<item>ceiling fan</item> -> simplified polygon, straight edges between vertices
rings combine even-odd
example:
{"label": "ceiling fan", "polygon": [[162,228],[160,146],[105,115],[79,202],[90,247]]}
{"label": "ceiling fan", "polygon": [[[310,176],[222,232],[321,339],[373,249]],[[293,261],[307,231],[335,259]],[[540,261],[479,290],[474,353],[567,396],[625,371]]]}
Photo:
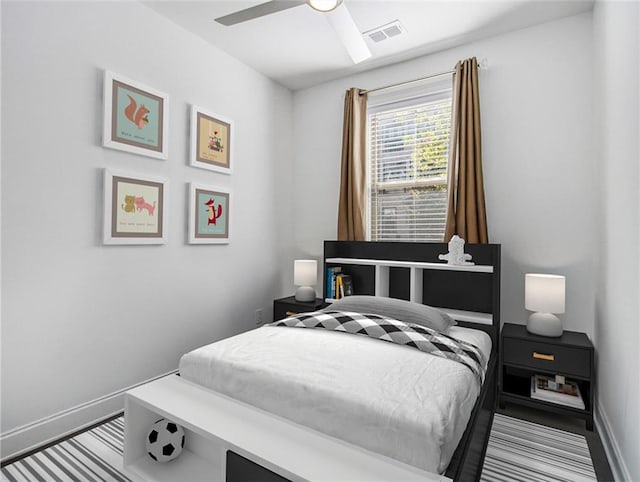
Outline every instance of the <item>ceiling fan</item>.
{"label": "ceiling fan", "polygon": [[327,13],[327,19],[334,29],[354,63],[358,63],[372,56],[364,40],[347,7],[343,4],[343,0],[272,0],[214,19],[219,23],[226,26],[230,26],[257,18],[272,14],[305,4],[319,12]]}

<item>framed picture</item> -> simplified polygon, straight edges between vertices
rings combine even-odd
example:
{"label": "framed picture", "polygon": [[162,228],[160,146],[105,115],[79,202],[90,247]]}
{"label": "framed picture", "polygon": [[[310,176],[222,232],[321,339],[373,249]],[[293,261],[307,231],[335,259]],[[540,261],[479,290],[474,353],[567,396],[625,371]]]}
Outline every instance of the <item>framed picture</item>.
{"label": "framed picture", "polygon": [[104,244],[165,244],[167,240],[167,181],[159,178],[135,175],[105,169],[104,178]]}
{"label": "framed picture", "polygon": [[168,120],[169,114],[168,95],[109,71],[105,71],[104,88],[104,109],[103,146],[160,159],[168,159]]}
{"label": "framed picture", "polygon": [[233,165],[233,124],[231,120],[205,110],[193,104],[191,116],[191,142],[190,165],[201,168],[231,174]]}
{"label": "framed picture", "polygon": [[188,238],[190,244],[228,244],[230,239],[230,191],[214,187],[191,183],[189,187],[189,234]]}

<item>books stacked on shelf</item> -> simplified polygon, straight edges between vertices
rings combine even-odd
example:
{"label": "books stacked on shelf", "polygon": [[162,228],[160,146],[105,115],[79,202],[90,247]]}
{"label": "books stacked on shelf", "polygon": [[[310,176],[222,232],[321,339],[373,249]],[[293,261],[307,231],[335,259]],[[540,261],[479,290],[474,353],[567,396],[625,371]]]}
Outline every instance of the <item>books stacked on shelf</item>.
{"label": "books stacked on shelf", "polygon": [[564,383],[559,383],[552,377],[541,375],[533,375],[531,383],[531,398],[567,406],[583,410],[586,408],[579,388],[576,382],[565,380]]}
{"label": "books stacked on shelf", "polygon": [[334,299],[336,291],[335,289],[336,283],[336,279],[337,275],[341,273],[342,269],[341,267],[329,267],[327,269],[326,284],[327,282],[326,291],[326,296],[330,299]]}
{"label": "books stacked on shelf", "polygon": [[353,294],[353,285],[351,276],[343,273],[341,267],[331,267],[327,269],[327,284],[326,288],[327,298],[332,299],[339,299],[345,296],[349,296]]}

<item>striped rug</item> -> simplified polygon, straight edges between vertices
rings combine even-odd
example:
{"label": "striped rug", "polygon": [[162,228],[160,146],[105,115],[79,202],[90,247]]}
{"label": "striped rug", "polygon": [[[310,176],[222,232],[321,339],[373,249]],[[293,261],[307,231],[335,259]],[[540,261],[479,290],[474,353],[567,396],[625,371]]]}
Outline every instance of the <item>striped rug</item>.
{"label": "striped rug", "polygon": [[[596,480],[586,441],[582,436],[509,417],[496,413],[494,420],[482,475],[481,482],[579,482]],[[131,481],[122,471],[124,420],[120,417],[74,437],[45,449],[2,468],[2,480],[54,482],[61,481]]]}
{"label": "striped rug", "polygon": [[580,482],[597,480],[592,463],[586,439],[580,435],[495,413],[481,478],[481,482]]}
{"label": "striped rug", "polygon": [[6,466],[2,468],[2,480],[15,481],[65,482],[104,481],[131,481],[122,472],[124,433],[124,420],[122,416],[81,434],[52,446]]}

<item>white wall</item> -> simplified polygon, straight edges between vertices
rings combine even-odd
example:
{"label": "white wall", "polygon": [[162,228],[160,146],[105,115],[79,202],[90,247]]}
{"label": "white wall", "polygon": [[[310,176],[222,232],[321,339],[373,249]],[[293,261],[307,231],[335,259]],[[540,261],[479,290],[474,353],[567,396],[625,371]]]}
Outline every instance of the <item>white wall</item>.
{"label": "white wall", "polygon": [[340,147],[344,91],[350,87],[372,88],[453,69],[456,61],[473,56],[489,59],[489,70],[480,72],[484,167],[490,242],[502,243],[502,320],[525,323],[527,313],[524,309],[524,273],[532,271],[559,273],[567,275],[567,313],[563,316],[565,328],[593,334],[594,314],[594,238],[598,223],[594,213],[597,206],[592,117],[593,102],[591,14],[587,13],[532,28],[494,37],[440,53],[298,91],[294,95],[296,210],[295,246],[298,251],[322,257],[322,239],[335,239],[339,183]]}
{"label": "white wall", "polygon": [[[289,260],[290,225],[280,224],[281,207],[290,205],[288,192],[280,183],[280,173],[290,177],[292,93],[136,2],[7,2],[2,2],[2,206],[2,434],[177,368],[179,355],[192,348],[254,327],[254,309],[263,308],[268,321],[274,297],[282,292],[282,259]],[[109,69],[170,94],[169,161],[160,161],[101,147],[103,69]],[[102,246],[102,170],[105,166],[169,178],[169,238],[167,246]],[[235,171],[229,176],[187,166],[189,103],[195,103],[235,120]],[[232,244],[221,246],[186,246],[187,184],[190,180],[231,188]],[[54,427],[59,432],[78,426],[78,419]],[[3,442],[3,456],[18,448]],[[47,428],[38,427],[41,440]]]}
{"label": "white wall", "polygon": [[598,120],[598,161],[602,201],[598,251],[599,269],[597,292],[596,342],[599,389],[598,396],[600,421],[605,433],[604,441],[610,455],[616,480],[640,480],[640,353],[638,349],[640,345],[640,195],[640,145],[640,5],[636,2],[620,2],[598,1],[594,10],[594,25],[597,53],[594,69],[597,82]]}

